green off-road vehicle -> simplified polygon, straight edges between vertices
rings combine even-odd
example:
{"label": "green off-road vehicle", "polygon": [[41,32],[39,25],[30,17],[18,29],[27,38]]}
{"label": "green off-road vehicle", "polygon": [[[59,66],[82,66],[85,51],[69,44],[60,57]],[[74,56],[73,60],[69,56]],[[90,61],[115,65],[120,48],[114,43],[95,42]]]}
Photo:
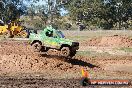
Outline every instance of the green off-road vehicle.
{"label": "green off-road vehicle", "polygon": [[64,34],[60,31],[55,29],[51,26],[49,26],[44,29],[44,30],[37,34],[33,33],[31,33],[29,37],[31,44],[32,47],[35,52],[47,51],[49,49],[55,49],[59,51],[60,51],[60,55],[65,57],[69,57],[69,56],[71,57],[75,55],[77,50],[79,49],[79,43],[77,42],[75,42],[71,40],[65,38]]}

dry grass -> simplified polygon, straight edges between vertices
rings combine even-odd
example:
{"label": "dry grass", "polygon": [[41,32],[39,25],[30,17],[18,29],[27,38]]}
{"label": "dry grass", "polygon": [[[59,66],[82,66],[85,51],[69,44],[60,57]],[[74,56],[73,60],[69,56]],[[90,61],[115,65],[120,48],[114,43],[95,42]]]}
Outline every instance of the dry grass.
{"label": "dry grass", "polygon": [[90,38],[95,37],[108,36],[116,35],[120,35],[132,37],[132,31],[130,30],[98,30],[96,31],[64,31],[62,32],[66,35],[64,36],[70,37],[74,37],[72,38],[77,37],[78,38],[83,37],[81,38],[86,37]]}

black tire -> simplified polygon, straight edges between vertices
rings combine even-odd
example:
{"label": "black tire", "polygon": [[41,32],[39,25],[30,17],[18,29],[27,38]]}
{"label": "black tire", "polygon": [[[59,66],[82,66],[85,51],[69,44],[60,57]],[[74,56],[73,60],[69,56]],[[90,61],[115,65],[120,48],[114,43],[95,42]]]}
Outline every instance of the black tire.
{"label": "black tire", "polygon": [[76,56],[75,55],[77,51],[75,50],[71,50],[70,57]]}
{"label": "black tire", "polygon": [[33,51],[36,52],[40,52],[42,48],[42,45],[38,42],[36,42],[32,44]]}
{"label": "black tire", "polygon": [[70,48],[68,47],[63,47],[61,50],[61,56],[67,57],[70,56]]}

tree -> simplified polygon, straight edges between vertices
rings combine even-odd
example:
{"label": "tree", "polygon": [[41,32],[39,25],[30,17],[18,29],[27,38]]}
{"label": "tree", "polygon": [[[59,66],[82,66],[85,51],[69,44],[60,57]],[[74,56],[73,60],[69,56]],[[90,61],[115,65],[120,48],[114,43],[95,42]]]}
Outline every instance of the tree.
{"label": "tree", "polygon": [[[28,13],[29,11],[28,15],[32,16],[31,17],[35,16],[39,16],[44,23],[45,25],[50,24],[55,24],[57,20],[60,16],[59,8],[58,1],[59,0],[46,0],[44,5],[34,5],[34,3],[31,4],[29,8],[28,6]],[[39,2],[40,0],[37,1]]]}
{"label": "tree", "polygon": [[1,4],[0,10],[1,16],[0,14],[0,19],[1,19],[6,23],[10,20],[15,20],[19,18],[20,18],[21,15],[23,15],[26,9],[26,7],[23,2],[23,0],[1,0],[0,4]]}
{"label": "tree", "polygon": [[66,6],[65,4],[65,8],[67,8],[69,12],[69,14],[71,18],[74,22],[77,22],[82,23],[86,25],[95,25],[96,24],[97,25],[99,21],[98,21],[97,17],[98,13],[97,13],[99,9],[100,11],[100,5],[102,5],[102,1],[100,0],[71,0]]}
{"label": "tree", "polygon": [[106,20],[104,21],[107,21],[108,24],[111,25],[111,29],[115,24],[117,28],[118,26],[120,30],[124,23],[128,23],[126,22],[131,18],[131,14],[132,14],[130,11],[130,10],[132,7],[132,1],[130,0],[110,0],[108,4],[107,2],[103,7],[104,10],[105,8],[106,13],[102,15],[102,18]]}
{"label": "tree", "polygon": [[116,25],[117,28],[119,25],[119,30],[122,27],[123,23],[127,23],[127,21],[131,19],[132,9],[131,11],[132,7],[132,1],[130,0],[71,0],[70,2],[65,5],[64,5],[66,9],[68,9],[71,19],[75,22],[77,21],[78,22],[83,23],[87,25],[92,25],[100,27],[107,29],[111,29],[112,28]]}

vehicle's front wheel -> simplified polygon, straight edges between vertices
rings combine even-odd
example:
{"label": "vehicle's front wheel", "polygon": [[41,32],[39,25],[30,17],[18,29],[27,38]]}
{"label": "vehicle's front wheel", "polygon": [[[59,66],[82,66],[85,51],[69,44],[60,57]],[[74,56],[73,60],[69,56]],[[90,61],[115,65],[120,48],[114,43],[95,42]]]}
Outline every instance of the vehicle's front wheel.
{"label": "vehicle's front wheel", "polygon": [[77,51],[73,49],[72,48],[70,55],[71,57],[75,56]]}
{"label": "vehicle's front wheel", "polygon": [[70,51],[69,47],[63,47],[61,50],[61,56],[68,57],[70,55]]}
{"label": "vehicle's front wheel", "polygon": [[40,52],[42,48],[42,45],[38,42],[36,42],[32,44],[33,51],[36,52]]}

